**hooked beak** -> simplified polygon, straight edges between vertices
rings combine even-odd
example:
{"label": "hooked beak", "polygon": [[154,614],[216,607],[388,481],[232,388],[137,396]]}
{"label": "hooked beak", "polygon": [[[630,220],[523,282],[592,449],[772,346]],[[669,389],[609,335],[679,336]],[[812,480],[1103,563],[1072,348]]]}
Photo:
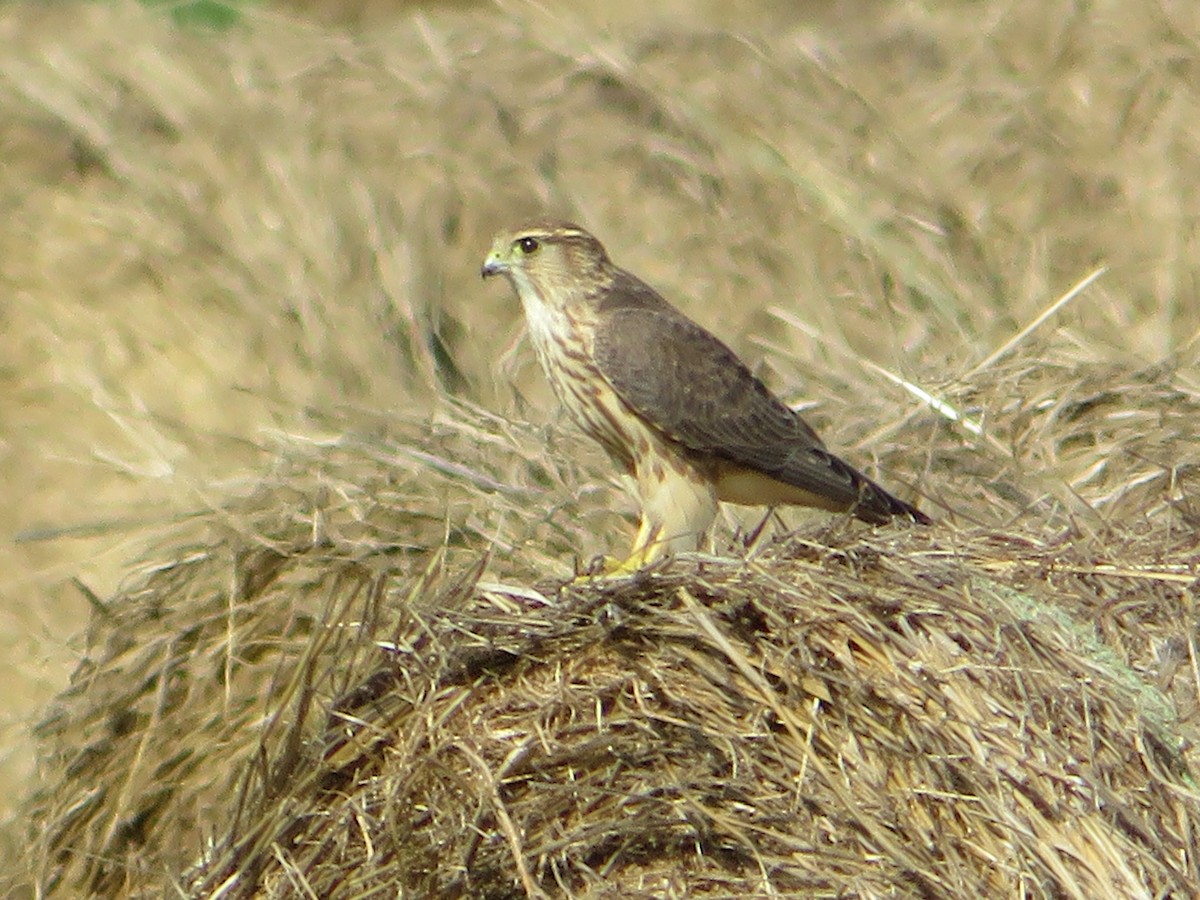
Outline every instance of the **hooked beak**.
{"label": "hooked beak", "polygon": [[508,265],[500,259],[496,253],[492,251],[486,258],[481,269],[481,277],[486,279],[488,277],[505,273],[508,269]]}

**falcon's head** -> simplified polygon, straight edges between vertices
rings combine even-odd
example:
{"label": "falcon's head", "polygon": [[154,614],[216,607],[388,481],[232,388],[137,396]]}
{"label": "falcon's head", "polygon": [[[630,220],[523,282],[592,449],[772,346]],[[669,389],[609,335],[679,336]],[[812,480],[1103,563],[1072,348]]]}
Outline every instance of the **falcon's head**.
{"label": "falcon's head", "polygon": [[498,233],[480,271],[484,278],[495,275],[506,275],[524,304],[536,301],[549,306],[559,306],[594,295],[612,281],[614,269],[602,244],[583,228],[565,221],[545,220],[530,223]]}

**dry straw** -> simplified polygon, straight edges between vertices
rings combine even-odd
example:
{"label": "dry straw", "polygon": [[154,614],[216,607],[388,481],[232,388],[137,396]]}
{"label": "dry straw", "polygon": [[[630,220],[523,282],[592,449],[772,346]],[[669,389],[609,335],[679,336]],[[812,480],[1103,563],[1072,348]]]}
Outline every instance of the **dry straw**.
{"label": "dry straw", "polygon": [[[1196,529],[1177,527],[1186,505],[1145,517],[1146,535],[1109,530],[1102,544],[1055,533],[954,527],[868,529],[841,522],[763,540],[734,556],[684,558],[625,580],[530,579],[594,540],[585,509],[545,510],[579,472],[544,468],[540,433],[460,405],[395,436],[321,446],[281,438],[281,469],[251,496],[180,528],[165,555],[95,617],[90,660],[41,730],[53,775],[36,808],[38,879],[47,890],[152,895],[169,888],[190,896],[938,896],[1187,896],[1195,877],[1200,802],[1175,710],[1197,696],[1193,646],[1175,630],[1195,599]],[[1072,415],[1063,445],[1098,439],[1112,423],[1096,402]]]}

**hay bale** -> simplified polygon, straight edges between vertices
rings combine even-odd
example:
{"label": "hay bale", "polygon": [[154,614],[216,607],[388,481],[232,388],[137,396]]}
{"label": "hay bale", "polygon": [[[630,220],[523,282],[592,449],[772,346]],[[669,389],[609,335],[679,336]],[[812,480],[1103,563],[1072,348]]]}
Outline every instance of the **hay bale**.
{"label": "hay bale", "polygon": [[[109,603],[93,622],[91,654],[41,730],[49,785],[33,805],[37,883],[48,893],[217,896],[533,896],[1159,896],[1188,894],[1195,879],[1200,806],[1176,708],[1195,683],[1177,675],[1188,651],[1167,646],[1194,596],[1197,534],[1159,516],[1157,538],[1173,533],[1172,563],[1161,540],[1110,540],[1103,558],[1091,542],[973,527],[873,530],[825,518],[732,556],[686,557],[626,580],[534,580],[600,524],[586,501],[547,516],[546,505],[582,473],[545,468],[539,433],[460,406],[421,430],[324,447],[285,441],[283,466],[255,492],[167,540],[172,550]],[[1136,648],[1116,635],[1131,619],[1140,629]]]}
{"label": "hay bale", "polygon": [[[4,4],[0,192],[15,210],[1,234],[11,301],[1,309],[5,386],[19,428],[0,440],[14,533],[103,533],[105,551],[128,537],[124,523],[168,520],[201,497],[210,507],[155,535],[147,567],[97,607],[84,663],[40,727],[43,782],[15,821],[32,823],[28,878],[47,894],[348,894],[376,883],[411,894],[694,894],[1187,895],[1193,882],[1197,480],[1194,282],[1197,129],[1192,11],[1103,2],[1005,0],[980,28],[978,4],[805,4],[766,4],[754,15],[725,2],[571,4],[410,4],[363,30],[320,29],[262,6],[220,38],[186,31],[133,1],[101,4]],[[404,426],[366,407],[438,410],[446,390],[496,409],[549,409],[546,385],[518,344],[520,309],[506,293],[479,291],[478,259],[496,225],[548,205],[582,219],[630,266],[766,366],[766,373],[848,457],[952,510],[932,532],[870,532],[788,514],[790,537],[746,548],[743,532],[723,533],[717,560],[683,560],[634,582],[559,588],[573,561],[626,543],[605,468],[551,436],[463,406]],[[90,544],[24,546],[4,598],[23,613],[52,573],[97,565]],[[960,430],[882,383],[876,364],[919,383],[986,427]],[[993,352],[1099,263],[1111,273],[1004,355]],[[280,468],[240,500],[240,476],[275,456]],[[74,630],[46,606],[29,632]]]}

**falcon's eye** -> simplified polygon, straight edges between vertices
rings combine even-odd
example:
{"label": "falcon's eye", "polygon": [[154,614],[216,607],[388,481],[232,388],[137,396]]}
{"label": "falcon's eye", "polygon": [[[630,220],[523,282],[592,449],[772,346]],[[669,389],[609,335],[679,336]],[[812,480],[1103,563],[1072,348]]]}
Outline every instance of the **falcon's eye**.
{"label": "falcon's eye", "polygon": [[530,237],[523,237],[518,240],[517,244],[521,252],[526,255],[530,255],[534,253],[538,250],[540,245],[537,239]]}

